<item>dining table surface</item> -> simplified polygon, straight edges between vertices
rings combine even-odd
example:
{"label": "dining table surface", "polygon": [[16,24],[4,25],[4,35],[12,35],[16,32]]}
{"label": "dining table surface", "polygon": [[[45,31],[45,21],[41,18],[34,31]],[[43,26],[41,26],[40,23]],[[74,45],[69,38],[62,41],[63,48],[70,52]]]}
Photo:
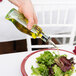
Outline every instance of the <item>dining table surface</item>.
{"label": "dining table surface", "polygon": [[[15,53],[5,54],[0,55],[0,76],[23,76],[21,72],[21,64],[24,58],[29,54],[35,51],[38,51],[36,50],[32,51],[28,51]],[[73,52],[73,50],[75,46],[69,45],[71,46],[65,45],[61,45],[63,46],[59,46],[59,49],[62,49]]]}

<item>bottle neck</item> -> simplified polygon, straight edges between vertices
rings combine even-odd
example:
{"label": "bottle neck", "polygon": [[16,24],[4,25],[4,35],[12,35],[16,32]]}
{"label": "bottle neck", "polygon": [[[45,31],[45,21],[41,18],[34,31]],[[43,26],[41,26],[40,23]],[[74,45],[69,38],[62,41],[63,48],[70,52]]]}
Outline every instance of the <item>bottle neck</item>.
{"label": "bottle neck", "polygon": [[42,35],[41,39],[45,42],[48,42],[49,37],[42,32],[41,35]]}

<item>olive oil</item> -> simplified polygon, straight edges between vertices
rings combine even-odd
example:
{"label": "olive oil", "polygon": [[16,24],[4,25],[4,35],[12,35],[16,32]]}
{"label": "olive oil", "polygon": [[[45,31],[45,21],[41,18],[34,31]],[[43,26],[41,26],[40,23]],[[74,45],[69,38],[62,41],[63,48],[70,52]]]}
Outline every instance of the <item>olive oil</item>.
{"label": "olive oil", "polygon": [[22,32],[27,34],[31,36],[35,39],[38,37],[40,38],[45,42],[47,42],[51,44],[56,48],[57,48],[55,44],[51,41],[51,38],[44,34],[42,30],[39,26],[35,24],[35,26],[34,24],[31,30],[28,30],[27,28],[28,20],[23,16],[24,15],[20,13],[20,12],[13,8],[14,9],[11,9],[8,13],[5,18],[8,20],[10,20],[16,27],[16,28]]}

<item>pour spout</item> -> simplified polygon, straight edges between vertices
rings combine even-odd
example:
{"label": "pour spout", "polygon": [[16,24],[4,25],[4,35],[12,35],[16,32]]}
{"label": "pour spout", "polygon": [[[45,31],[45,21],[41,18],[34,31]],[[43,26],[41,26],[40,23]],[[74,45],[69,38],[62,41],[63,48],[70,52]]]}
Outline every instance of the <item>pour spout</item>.
{"label": "pour spout", "polygon": [[57,49],[58,49],[58,48],[54,42],[52,41],[50,37],[48,39],[48,43],[52,45]]}

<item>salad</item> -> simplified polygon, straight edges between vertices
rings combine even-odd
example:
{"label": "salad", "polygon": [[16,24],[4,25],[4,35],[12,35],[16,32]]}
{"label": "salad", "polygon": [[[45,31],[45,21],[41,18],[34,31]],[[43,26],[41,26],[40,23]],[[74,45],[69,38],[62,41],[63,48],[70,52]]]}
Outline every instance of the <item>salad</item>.
{"label": "salad", "polygon": [[63,55],[55,54],[55,52],[52,53],[48,51],[44,51],[44,53],[42,54],[40,54],[40,56],[36,58],[36,62],[38,65],[37,69],[36,67],[35,69],[32,65],[31,67],[32,71],[31,75],[38,76],[71,76],[74,71],[74,64],[75,66],[74,59],[72,58],[68,59],[67,56],[68,55]]}

